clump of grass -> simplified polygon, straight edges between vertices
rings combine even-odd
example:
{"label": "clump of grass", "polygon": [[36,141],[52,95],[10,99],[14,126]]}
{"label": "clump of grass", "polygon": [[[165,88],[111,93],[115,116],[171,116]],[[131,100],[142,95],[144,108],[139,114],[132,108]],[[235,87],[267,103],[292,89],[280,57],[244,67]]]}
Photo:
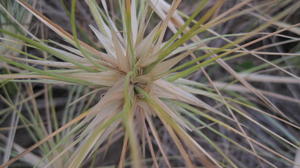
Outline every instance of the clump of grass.
{"label": "clump of grass", "polygon": [[[23,70],[0,75],[3,81],[26,83],[26,94],[30,97],[18,96],[17,106],[10,103],[10,109],[16,112],[26,126],[33,124],[34,128],[27,129],[35,144],[16,155],[10,160],[4,162],[2,166],[6,167],[27,156],[28,163],[36,167],[66,167],[73,168],[90,166],[95,168],[97,157],[104,153],[118,140],[122,140],[122,148],[118,151],[119,157],[116,166],[123,167],[130,165],[137,168],[144,167],[172,167],[182,164],[186,167],[243,167],[244,163],[239,162],[238,157],[225,149],[221,143],[214,141],[213,137],[220,138],[234,150],[246,153],[256,161],[259,166],[276,167],[280,165],[295,165],[293,154],[299,149],[299,143],[295,135],[286,128],[299,131],[299,125],[289,116],[270,101],[268,96],[298,103],[295,99],[257,89],[249,81],[277,82],[299,84],[299,77],[276,64],[278,60],[271,62],[260,56],[280,54],[275,52],[263,52],[260,48],[248,50],[249,46],[271,37],[278,36],[284,31],[298,31],[299,24],[293,25],[283,24],[280,20],[300,8],[300,2],[288,1],[275,3],[267,1],[251,7],[251,0],[242,1],[223,12],[219,12],[226,1],[220,0],[211,5],[208,0],[199,1],[190,17],[178,10],[181,0],[175,0],[171,3],[161,0],[127,0],[115,2],[114,6],[109,6],[106,1],[101,1],[99,5],[95,0],[85,0],[96,23],[90,27],[97,39],[101,49],[94,48],[78,38],[76,23],[76,0],[72,0],[70,19],[72,27],[72,36],[24,1],[16,1],[62,38],[68,45],[49,40],[42,40],[25,31],[24,35],[0,28],[1,33],[10,38],[24,42],[23,45],[38,50],[48,56],[42,57],[7,46],[3,46],[20,54],[18,55],[0,55],[0,60],[12,67]],[[244,32],[236,34],[218,34],[214,28],[238,17],[252,14],[265,21]],[[249,68],[247,73],[238,73],[226,62],[250,54],[264,62],[260,66]],[[56,86],[68,86],[70,93],[67,99],[66,109],[61,116],[56,110],[51,90]],[[227,83],[214,81],[206,69],[219,64],[234,80]],[[36,100],[37,94],[33,88],[34,82],[44,86],[46,119],[46,125]],[[274,67],[287,75],[283,78],[267,75],[258,75],[254,73],[267,67]],[[250,129],[246,123],[251,123],[276,143],[269,143]],[[201,72],[208,82],[202,83],[187,79],[196,72]],[[225,41],[226,45],[216,48],[207,44],[217,39]],[[268,14],[270,6],[285,9],[271,17]],[[271,124],[266,124],[253,118],[253,113],[267,118]],[[277,31],[270,33],[262,33],[261,31],[273,25],[280,27]],[[172,143],[168,144],[163,142],[160,130],[164,130]],[[24,104],[29,112],[29,117],[23,114],[19,108]],[[276,149],[278,143],[292,152],[288,153]],[[172,144],[174,155],[170,155],[166,147]],[[280,53],[294,58],[299,53]],[[252,96],[243,96],[241,92],[251,92]],[[34,155],[33,150],[39,148],[39,155]],[[272,128],[277,128],[286,131],[279,133]],[[111,8],[116,9],[120,12],[111,13]],[[152,25],[156,19],[161,19],[157,24]],[[100,99],[96,97],[98,93],[103,93]],[[162,128],[157,127],[156,122],[161,123]],[[225,130],[233,135],[224,134]],[[235,139],[242,139],[241,144]],[[204,96],[209,102],[203,101]],[[113,15],[119,19],[112,19]],[[16,143],[14,148],[20,147]],[[272,163],[275,159],[279,163]],[[263,45],[262,49],[269,47]]]}

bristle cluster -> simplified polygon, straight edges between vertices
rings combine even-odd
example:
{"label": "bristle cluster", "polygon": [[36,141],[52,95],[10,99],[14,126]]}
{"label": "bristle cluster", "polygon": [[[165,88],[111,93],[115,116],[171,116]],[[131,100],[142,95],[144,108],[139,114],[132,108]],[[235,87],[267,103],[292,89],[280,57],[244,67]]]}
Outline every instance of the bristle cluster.
{"label": "bristle cluster", "polygon": [[[179,162],[190,168],[200,165],[207,167],[232,167],[237,168],[239,163],[226,153],[203,132],[199,129],[199,125],[231,143],[241,150],[253,156],[258,160],[269,166],[274,167],[267,159],[271,154],[288,163],[293,161],[249,135],[243,123],[244,120],[253,123],[262,130],[279,139],[291,149],[298,149],[296,145],[252,118],[244,109],[250,109],[277,122],[282,122],[298,130],[298,126],[292,123],[288,117],[270,101],[267,96],[274,95],[262,92],[250,84],[248,80],[275,80],[264,76],[257,75],[253,77],[237,72],[225,61],[248,54],[266,54],[259,51],[248,51],[247,47],[287,30],[288,26],[250,42],[246,43],[252,36],[260,35],[260,31],[269,26],[281,18],[288,15],[288,10],[297,10],[300,6],[299,1],[272,19],[247,33],[222,35],[215,32],[213,28],[234,18],[248,13],[253,15],[257,10],[273,4],[263,3],[256,7],[247,6],[252,0],[241,1],[225,12],[219,13],[226,0],[217,0],[214,4],[207,0],[200,1],[191,16],[186,16],[178,10],[181,0],[173,0],[171,5],[164,0],[122,0],[111,3],[116,5],[120,12],[114,14],[109,9],[108,1],[85,0],[96,23],[89,26],[97,39],[95,43],[101,50],[79,40],[77,36],[76,17],[76,0],[72,0],[71,15],[72,35],[65,31],[27,3],[22,0],[17,0],[20,4],[69,44],[66,45],[51,41],[48,43],[35,37],[29,37],[1,29],[0,32],[42,52],[52,56],[44,59],[16,49],[12,50],[27,57],[19,57],[15,55],[0,56],[0,60],[14,67],[20,68],[19,73],[12,73],[0,75],[0,79],[11,80],[27,79],[31,82],[38,82],[46,84],[73,85],[83,86],[91,90],[91,93],[103,93],[100,99],[95,96],[93,105],[68,122],[64,122],[56,131],[49,131],[41,141],[16,157],[20,158],[49,140],[51,148],[45,156],[37,163],[40,167],[71,168],[85,167],[93,157],[107,149],[112,144],[121,139],[122,143],[118,167],[125,167],[128,161],[135,168],[146,167],[150,164],[154,167],[173,167],[173,163],[165,146],[170,145],[162,143],[162,135],[158,134],[161,128],[172,141],[172,145],[176,147],[175,152],[179,157]],[[205,68],[217,63],[244,86],[233,84],[237,81],[227,84],[214,81],[209,75]],[[222,94],[225,89],[232,91],[250,92],[254,95],[267,107],[278,114],[270,114],[259,109],[243,97],[233,98]],[[208,80],[207,84],[185,79],[194,73],[199,71]],[[224,129],[245,140],[246,145],[242,146],[222,133]],[[229,43],[219,48],[211,47],[207,44],[216,39],[220,39]],[[215,152],[209,152],[199,141],[205,141]],[[299,84],[299,80],[287,78],[287,82]],[[8,166],[18,159],[13,159],[4,163],[4,167]],[[204,97],[215,103],[207,103],[198,97]],[[157,128],[154,120],[159,121],[163,127]],[[151,164],[145,162],[145,157],[151,157]],[[227,95],[237,95],[230,91]],[[121,17],[115,20],[112,15]],[[222,128],[221,132],[215,128]],[[214,157],[214,153],[221,158]],[[83,99],[79,98],[75,103]],[[57,136],[55,140],[50,139]],[[172,36],[167,37],[167,33]],[[266,61],[270,65],[275,65]]]}

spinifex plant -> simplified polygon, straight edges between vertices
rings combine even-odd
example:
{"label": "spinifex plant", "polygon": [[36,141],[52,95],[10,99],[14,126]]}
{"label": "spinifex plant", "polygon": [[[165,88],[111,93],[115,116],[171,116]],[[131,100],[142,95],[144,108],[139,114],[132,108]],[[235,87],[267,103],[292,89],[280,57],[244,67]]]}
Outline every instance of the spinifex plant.
{"label": "spinifex plant", "polygon": [[[278,66],[275,62],[270,62],[259,56],[266,53],[260,50],[273,46],[266,46],[249,51],[247,47],[270,37],[279,36],[281,32],[289,30],[298,33],[297,25],[284,24],[280,20],[300,7],[300,1],[266,1],[251,7],[252,0],[244,0],[223,12],[219,11],[226,1],[222,0],[211,1],[207,0],[200,0],[192,14],[188,16],[179,11],[180,0],[174,0],[170,4],[162,0],[128,0],[112,1],[115,6],[111,6],[104,0],[99,4],[94,0],[85,0],[96,23],[90,27],[101,47],[93,46],[79,40],[75,20],[76,0],[72,0],[70,19],[72,27],[72,36],[22,0],[16,1],[25,8],[70,45],[39,39],[27,31],[22,35],[4,29],[0,30],[2,34],[18,41],[23,41],[25,46],[39,51],[47,56],[40,56],[4,45],[2,46],[20,54],[18,56],[10,55],[0,55],[0,60],[8,66],[13,67],[18,70],[0,75],[3,85],[8,82],[22,82],[30,85],[30,97],[26,100],[19,100],[16,105],[11,105],[25,124],[32,122],[39,126],[28,131],[36,142],[33,146],[4,163],[3,167],[9,166],[23,157],[31,155],[29,163],[36,167],[70,168],[96,166],[98,158],[115,143],[119,142],[123,146],[117,151],[119,159],[116,164],[120,167],[132,166],[136,168],[145,167],[171,167],[175,166],[194,167],[198,166],[211,167],[240,167],[244,165],[233,155],[228,154],[220,143],[215,142],[209,135],[213,134],[230,144],[230,148],[247,153],[251,157],[261,166],[274,167],[281,165],[290,166],[295,164],[293,159],[299,143],[293,134],[289,133],[282,135],[271,128],[287,127],[299,131],[299,127],[290,117],[275,106],[265,95],[271,95],[253,87],[246,79],[253,80],[262,77],[266,81],[273,81],[281,78],[272,76],[256,76],[252,78],[250,73],[272,66],[288,75],[283,82],[299,83],[299,77]],[[48,95],[51,91],[50,86],[80,86],[76,89],[86,87],[89,91],[68,104],[62,116],[51,107],[45,125],[35,101],[36,97],[32,88],[32,84],[44,86]],[[219,35],[213,28],[239,17],[250,14],[265,21],[260,24],[249,28],[246,33]],[[264,62],[260,67],[252,68],[248,77],[237,72],[224,61],[232,59],[251,54]],[[215,82],[205,70],[217,63],[237,80],[229,84]],[[255,125],[272,139],[292,152],[286,153],[275,149],[275,145],[261,138],[245,125],[250,122]],[[209,83],[201,83],[185,78],[200,70]],[[18,107],[29,102],[32,103],[31,117],[24,116]],[[74,113],[69,107],[80,102],[87,102],[87,109]],[[254,119],[249,111],[263,116],[273,123],[268,125]],[[252,102],[233,91],[251,92],[257,99]],[[226,42],[224,46],[217,48],[207,45],[218,38]],[[261,33],[266,27],[277,25],[279,30],[272,33]],[[224,129],[243,140],[239,142],[225,134]],[[275,9],[285,9],[270,18],[268,12]],[[171,141],[169,145],[164,143],[162,138],[167,135]],[[231,96],[225,96],[225,88],[231,91]],[[281,53],[293,57],[298,55],[291,53]],[[37,147],[39,150],[37,156],[32,153]],[[168,151],[170,146],[174,147],[173,154]],[[102,97],[92,96],[103,92]],[[269,52],[266,54],[275,55],[279,53]],[[274,97],[281,98],[283,97],[274,93]],[[212,103],[203,102],[203,97]],[[257,100],[262,104],[254,105]],[[158,124],[162,124],[162,128],[157,128]],[[244,85],[236,85],[237,81]],[[287,100],[298,102],[291,98]],[[161,135],[161,130],[166,131]],[[50,105],[52,100],[48,98]]]}

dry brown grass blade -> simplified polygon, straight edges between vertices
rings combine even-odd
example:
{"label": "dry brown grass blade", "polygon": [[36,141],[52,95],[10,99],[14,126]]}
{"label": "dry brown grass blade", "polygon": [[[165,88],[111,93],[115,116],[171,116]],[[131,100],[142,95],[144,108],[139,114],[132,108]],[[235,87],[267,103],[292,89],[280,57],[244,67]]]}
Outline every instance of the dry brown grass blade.
{"label": "dry brown grass blade", "polygon": [[[0,132],[5,131],[9,131],[11,129],[18,129],[30,127],[36,126],[33,124],[26,124],[24,125],[19,125],[15,127],[10,127],[12,126],[6,127],[0,127]],[[1,96],[0,98],[2,99]]]}
{"label": "dry brown grass blade", "polygon": [[125,134],[123,142],[122,150],[121,155],[119,161],[118,168],[122,168],[126,166],[124,166],[125,164],[125,158],[128,146],[128,139],[129,139],[127,134]]}
{"label": "dry brown grass blade", "polygon": [[148,129],[144,123],[144,128],[146,136],[147,143],[149,148],[152,159],[154,163],[154,167],[159,168],[159,165],[157,161],[158,160],[156,156],[155,151],[153,147],[152,141],[150,137]]}
{"label": "dry brown grass blade", "polygon": [[[161,106],[164,104],[159,98],[155,96],[151,96],[151,98],[153,102],[149,102],[151,106],[156,112],[156,113],[161,121],[162,121],[164,125],[168,130],[168,131],[174,140],[177,141],[177,135],[181,139],[188,148],[196,154],[197,154],[197,158],[199,158],[202,164],[207,167],[213,167],[211,168],[217,167],[221,168],[221,167],[217,161],[205,150],[189,135],[188,134],[179,124],[174,121],[175,120],[168,115],[170,115],[168,111],[171,111],[168,106]],[[185,152],[184,148],[180,149],[181,147],[179,143],[180,141],[178,138],[178,142],[174,142],[179,144],[176,144],[180,146],[177,146],[181,153],[184,154]],[[190,159],[187,157],[183,159]],[[175,136],[172,135],[174,132]],[[188,164],[188,160],[186,160],[187,162]]]}
{"label": "dry brown grass blade", "polygon": [[[164,1],[158,0],[151,0],[149,1],[151,6],[160,17],[164,20],[167,18],[168,13],[172,7],[171,6],[171,5],[167,3],[163,0]],[[169,28],[173,31],[177,30],[176,29],[175,27],[176,21],[175,23],[174,18],[179,17],[178,13],[176,11],[175,13],[171,12],[174,14],[170,15],[169,13],[169,19],[168,17],[169,22],[167,22]],[[182,24],[185,22],[182,20],[180,20],[180,23]],[[176,3],[178,2],[173,1]]]}
{"label": "dry brown grass blade", "polygon": [[[264,55],[279,56],[299,56],[299,53],[291,53],[275,52],[270,52],[258,51],[260,48],[256,48],[258,49],[250,50],[238,50],[234,52],[241,53],[254,55]],[[212,50],[216,49],[216,50],[219,48],[209,48],[207,49],[212,49]],[[230,49],[224,49],[224,51],[230,51]],[[263,47],[260,47],[263,48],[267,48],[267,46]]]}
{"label": "dry brown grass blade", "polygon": [[[237,79],[246,87],[250,90],[256,95],[264,102],[272,108],[272,109],[280,114],[286,118],[289,119],[289,117],[288,117],[279,109],[267,98],[260,92],[256,90],[255,89],[253,86],[244,79],[239,76],[237,72],[230,67],[223,59],[217,59],[216,61],[225,69]],[[260,38],[254,40],[238,47],[227,53],[231,53],[233,52],[251,45],[255,43],[265,39],[279,33],[284,31],[288,29],[289,28],[284,28],[269,34]],[[272,21],[270,21],[270,23],[274,22],[274,20]],[[299,24],[296,24],[300,26],[300,22]],[[292,25],[295,26],[297,26],[296,25]],[[214,56],[215,58],[215,55]]]}
{"label": "dry brown grass blade", "polygon": [[225,17],[228,15],[229,15],[234,12],[249,4],[251,1],[254,1],[252,0],[246,0],[244,1],[243,1],[231,8],[227,10],[223,13],[219,15],[212,20],[211,21],[211,22],[215,22],[219,20],[223,20],[221,19]]}
{"label": "dry brown grass blade", "polygon": [[112,146],[119,140],[123,137],[124,137],[123,128],[119,127],[121,128],[116,128],[116,130],[112,132],[109,136],[107,141],[103,147],[100,147],[99,150],[96,148],[95,153],[103,153],[103,157],[102,157],[103,159],[102,160],[106,158],[109,155],[107,155]]}
{"label": "dry brown grass blade", "polygon": [[35,78],[39,79],[37,78],[42,79],[53,79],[55,78],[44,75],[30,75],[14,74],[9,74],[5,75],[0,75],[0,79],[6,80],[9,79],[31,79]]}
{"label": "dry brown grass blade", "polygon": [[[285,156],[279,153],[267,146],[261,143],[250,137],[248,137],[248,141],[249,140],[253,143],[259,146],[269,152],[287,161],[288,162],[293,164],[294,162]],[[243,134],[241,132],[230,126],[221,122],[218,122],[220,125],[225,126],[223,127],[243,137]]]}
{"label": "dry brown grass blade", "polygon": [[[236,91],[243,93],[252,93],[249,89],[241,85],[236,84],[234,85],[230,85],[227,83],[217,82],[213,83],[219,88],[222,89]],[[268,91],[257,89],[260,92],[266,96],[273,97],[281,100],[286,101],[297,103],[300,103],[300,100],[296,99],[297,98],[292,98],[288,96],[283,95]]]}
{"label": "dry brown grass blade", "polygon": [[78,140],[74,140],[76,141],[72,141],[69,145],[68,143],[68,146],[64,146],[63,150],[58,153],[52,158],[51,159],[43,168],[54,167],[63,167],[64,164],[63,163],[61,159],[63,156],[65,154],[70,150],[78,143],[79,143]]}
{"label": "dry brown grass blade", "polygon": [[241,73],[238,75],[242,77],[249,81],[260,82],[277,83],[295,84],[300,84],[300,80],[298,79],[293,78],[289,77],[281,76],[276,76],[255,74],[256,73],[246,74]]}
{"label": "dry brown grass blade", "polygon": [[[22,104],[31,100],[32,99],[42,95],[45,91],[45,89],[42,90],[37,92],[33,95],[31,95],[21,100],[20,101],[15,103],[15,106],[18,106]],[[4,110],[13,109],[10,107],[8,108],[2,110]],[[1,94],[0,96],[1,98]]]}
{"label": "dry brown grass blade", "polygon": [[[7,58],[13,59],[19,61],[25,62],[31,64],[43,65],[46,66],[60,68],[71,68],[75,69],[77,66],[71,63],[67,62],[50,61],[44,60],[36,60],[27,58],[25,59],[26,58],[12,57],[8,56]],[[83,66],[87,66],[92,67],[92,65],[90,64],[88,64],[84,62],[85,63],[82,63]],[[81,62],[83,60],[77,60]]]}
{"label": "dry brown grass blade", "polygon": [[[297,56],[300,54],[294,53],[287,53],[269,52],[258,52],[261,50],[266,49],[273,46],[276,46],[282,43],[283,44],[287,43],[284,41],[285,42],[273,43],[268,45],[264,45],[255,49],[251,50],[245,49],[247,48],[242,48],[241,52],[240,50],[234,51],[237,52],[248,53],[252,55],[266,63],[267,63],[281,71],[297,79],[299,79],[299,77],[281,67],[259,56],[259,54],[265,55],[263,54],[272,55],[286,55]],[[214,35],[219,37],[225,41],[229,43],[232,43],[232,41],[222,36],[213,30],[209,29],[207,30]],[[287,38],[291,38],[290,37],[280,34],[276,34],[273,36],[278,36]],[[270,33],[256,33],[256,35],[267,35]],[[296,42],[300,41],[298,39],[293,39],[293,41],[295,40]],[[234,45],[238,47],[241,45]],[[224,51],[226,51],[225,49]]]}
{"label": "dry brown grass blade", "polygon": [[187,152],[183,146],[183,145],[180,141],[178,137],[174,132],[172,128],[166,123],[164,123],[165,127],[167,130],[172,139],[184,160],[187,167],[191,167],[192,168],[196,167],[192,162],[190,158],[190,156]]}
{"label": "dry brown grass blade", "polygon": [[[277,134],[265,126],[263,125],[259,122],[255,120],[245,113],[238,113],[247,119],[248,120],[254,123],[270,134],[278,138],[283,142],[284,142],[297,149],[298,147],[298,146],[291,142],[287,140],[281,136]],[[243,136],[242,133],[239,132],[239,135],[240,133],[242,137]]]}
{"label": "dry brown grass blade", "polygon": [[[25,156],[24,156],[23,160],[28,163],[29,163],[33,166],[38,164],[36,163],[40,163],[40,164],[39,168],[44,168],[45,163],[42,162],[40,157],[36,155],[33,153],[29,153]],[[13,147],[16,151],[20,153],[24,151],[24,148],[19,145],[15,143],[14,142]],[[0,139],[6,140],[8,138],[6,137],[2,134],[0,134]]]}
{"label": "dry brown grass blade", "polygon": [[[247,88],[241,85],[230,85],[226,83],[217,82],[213,82],[214,86],[221,90],[225,90],[236,91],[242,93],[252,93]],[[300,129],[300,126],[298,126],[292,123],[274,115],[268,113],[255,107],[249,106],[247,106],[247,107],[264,115],[268,116],[284,123],[288,125],[297,129]],[[272,97],[281,99],[287,101],[295,102],[296,103],[300,103],[300,100],[294,99],[291,98],[287,96],[281,97],[283,95],[276,95],[270,94],[273,92],[268,92],[261,90],[259,91],[261,92],[267,96],[272,96]],[[183,89],[184,89],[194,94],[197,94],[206,96],[210,97],[210,95],[208,95],[203,92],[201,92],[201,93],[189,87],[184,86]],[[233,119],[229,118],[224,115],[217,113],[219,115],[225,118],[230,121],[234,121]],[[240,104],[245,106],[245,104],[241,104],[241,102],[230,99],[231,102],[232,100],[232,103]],[[287,100],[284,98],[289,98],[293,100]]]}
{"label": "dry brown grass blade", "polygon": [[87,97],[97,93],[98,92],[105,90],[107,89],[105,88],[101,88],[93,90],[88,93],[87,93],[75,100],[71,102],[66,106],[69,107],[76,104],[77,103],[87,98]]}
{"label": "dry brown grass blade", "polygon": [[157,131],[155,128],[151,118],[148,113],[144,114],[146,115],[146,119],[148,124],[149,124],[150,129],[153,135],[159,149],[162,154],[162,156],[165,162],[168,167],[169,168],[171,168],[172,167],[170,163],[167,155],[163,147],[163,144],[162,144]]}
{"label": "dry brown grass blade", "polygon": [[67,128],[78,122],[86,117],[89,113],[89,111],[83,113],[78,116],[61,127],[50,134],[46,137],[41,140],[30,147],[26,149],[26,150],[19,154],[15,157],[11,159],[7,162],[0,166],[0,168],[4,168],[9,166],[15,162],[17,161],[28,153],[32,151],[58,134]]}
{"label": "dry brown grass blade", "polygon": [[168,24],[172,18],[176,11],[178,7],[181,2],[181,0],[174,0],[171,5],[169,10],[167,11],[166,16],[163,20],[163,22],[162,22],[160,27],[158,31],[160,35],[158,39],[157,45],[159,45],[160,46],[162,42],[165,35],[166,29],[167,31]]}
{"label": "dry brown grass blade", "polygon": [[[254,146],[251,142],[251,141],[248,140],[248,136],[246,132],[242,126],[241,123],[234,113],[230,107],[228,107],[228,103],[225,99],[221,92],[220,91],[214,84],[212,80],[206,71],[205,68],[203,68],[201,69],[205,76],[208,80],[211,85],[212,85],[214,89],[217,93],[221,99],[222,103],[226,106],[226,110],[227,109],[234,120],[236,124],[241,131],[244,135],[244,137],[245,137],[248,144],[250,145],[251,149],[257,158],[259,158],[256,150],[255,150]],[[261,167],[262,165],[262,164],[259,159],[258,162],[259,163]]]}

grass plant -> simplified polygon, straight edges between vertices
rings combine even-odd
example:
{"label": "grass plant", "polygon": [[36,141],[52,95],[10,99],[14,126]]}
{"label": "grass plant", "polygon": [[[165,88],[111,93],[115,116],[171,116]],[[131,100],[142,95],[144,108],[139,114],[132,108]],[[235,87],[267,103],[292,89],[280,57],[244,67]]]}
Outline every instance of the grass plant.
{"label": "grass plant", "polygon": [[[0,109],[1,125],[10,125],[0,129],[0,152],[2,167],[16,167],[20,165],[41,168],[49,167],[58,168],[101,167],[106,166],[121,167],[201,167],[214,168],[231,167],[236,168],[253,166],[258,167],[298,167],[300,162],[296,154],[299,149],[299,118],[277,106],[274,100],[290,103],[298,107],[300,102],[296,94],[287,95],[262,89],[256,84],[278,84],[299,87],[299,65],[290,63],[299,59],[299,49],[295,43],[299,43],[300,23],[289,23],[285,19],[300,9],[300,1],[290,0],[267,0],[263,1],[245,0],[236,0],[229,8],[227,0],[198,0],[190,13],[183,13],[181,4],[189,3],[178,0],[120,0],[108,1],[84,0],[94,21],[89,30],[82,30],[78,25],[76,11],[79,1],[70,0],[69,12],[71,32],[64,30],[63,26],[55,23],[44,15],[31,4],[23,0],[17,0],[12,2],[26,14],[25,19],[12,14],[5,3],[0,3],[1,16],[10,21],[8,27],[0,26],[1,40],[0,63],[1,67],[0,82],[1,92],[0,99],[3,104]],[[23,21],[31,21],[31,15],[60,37],[60,41],[37,37]],[[253,18],[260,21],[251,23],[240,32],[228,31],[222,34],[218,31],[222,26],[243,18]],[[249,58],[254,60],[250,66],[237,70],[232,62]],[[93,31],[93,43],[82,40],[82,31]],[[22,146],[16,137],[30,138],[31,146]],[[287,51],[274,51],[273,48],[281,48],[288,43],[296,47]],[[265,40],[283,38],[287,40],[261,45]],[[106,163],[104,158],[113,158],[112,163]],[[251,163],[241,159],[242,155],[248,157]],[[213,76],[216,72],[221,76]],[[21,130],[23,135],[17,135]],[[25,15],[19,11],[21,16]]]}

